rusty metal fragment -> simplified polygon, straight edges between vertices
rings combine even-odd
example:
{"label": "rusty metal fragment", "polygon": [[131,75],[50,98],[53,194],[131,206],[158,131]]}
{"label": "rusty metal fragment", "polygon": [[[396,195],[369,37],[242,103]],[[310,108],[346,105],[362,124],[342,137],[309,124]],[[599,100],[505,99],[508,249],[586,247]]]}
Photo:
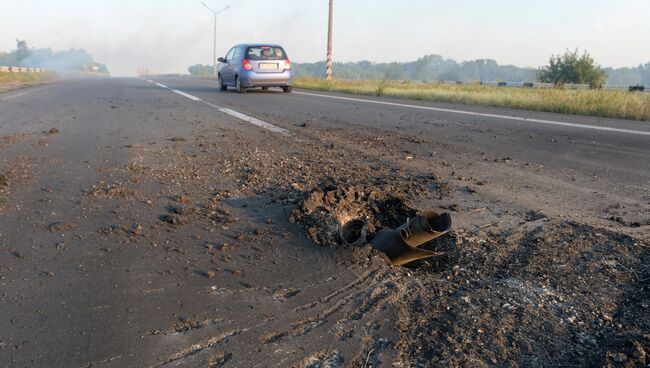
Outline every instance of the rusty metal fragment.
{"label": "rusty metal fragment", "polygon": [[356,246],[362,246],[366,244],[367,230],[367,226],[365,221],[360,219],[356,219],[358,220],[353,220],[346,223],[340,228],[340,237],[343,245]]}
{"label": "rusty metal fragment", "polygon": [[449,232],[451,228],[451,219],[448,213],[440,214],[432,212],[425,212],[418,216],[408,219],[405,224],[396,229],[386,230],[377,234],[371,242],[373,248],[383,252],[388,256],[393,265],[401,266],[412,262],[418,260],[444,255],[446,253],[429,251],[417,248]]}

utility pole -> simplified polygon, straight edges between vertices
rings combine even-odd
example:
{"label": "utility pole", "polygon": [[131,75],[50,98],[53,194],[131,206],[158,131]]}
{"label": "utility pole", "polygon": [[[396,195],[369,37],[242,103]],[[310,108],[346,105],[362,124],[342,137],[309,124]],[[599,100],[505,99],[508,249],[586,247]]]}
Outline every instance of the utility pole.
{"label": "utility pole", "polygon": [[332,55],[332,47],[333,39],[332,41],[333,31],[333,0],[329,0],[329,13],[328,32],[327,55],[327,80],[332,80],[332,62],[333,64]]}
{"label": "utility pole", "polygon": [[226,10],[230,8],[230,4],[221,10],[217,11],[212,10],[208,5],[203,2],[202,1],[202,5],[205,7],[213,14],[214,18],[214,31],[213,35],[214,39],[213,46],[213,70],[215,77],[217,74],[217,50],[216,52],[217,44],[217,15]]}

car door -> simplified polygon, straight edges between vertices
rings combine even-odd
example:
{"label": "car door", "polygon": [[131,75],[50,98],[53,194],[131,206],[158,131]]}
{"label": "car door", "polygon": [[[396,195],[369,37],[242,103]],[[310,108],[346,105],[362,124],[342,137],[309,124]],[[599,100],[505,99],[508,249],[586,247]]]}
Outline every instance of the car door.
{"label": "car door", "polygon": [[238,75],[242,61],[243,51],[242,52],[242,47],[237,47],[233,55],[232,59],[230,63],[233,77],[233,84],[234,82],[234,77]]}
{"label": "car door", "polygon": [[221,70],[221,74],[222,80],[225,84],[232,85],[234,84],[234,75],[232,67],[232,61],[236,48],[237,47],[233,47],[228,53],[225,58],[223,66]]}

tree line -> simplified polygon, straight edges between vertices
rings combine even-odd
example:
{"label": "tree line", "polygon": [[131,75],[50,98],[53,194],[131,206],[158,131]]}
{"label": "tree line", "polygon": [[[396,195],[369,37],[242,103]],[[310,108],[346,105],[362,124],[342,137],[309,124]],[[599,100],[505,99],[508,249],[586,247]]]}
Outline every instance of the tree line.
{"label": "tree line", "polygon": [[83,49],[72,49],[60,51],[54,51],[49,48],[43,48],[39,49],[33,48],[29,48],[26,41],[18,39],[16,49],[10,52],[0,52],[0,66],[11,66],[41,68],[45,68],[62,74],[80,72],[94,72],[104,74],[108,74],[108,68],[103,64],[97,63],[90,54]]}
{"label": "tree line", "polygon": [[[650,86],[650,63],[630,68],[602,68],[588,53],[575,50],[551,56],[548,65],[540,68],[524,68],[511,65],[501,65],[491,59],[482,59],[460,62],[437,55],[428,55],[411,62],[374,63],[369,61],[334,63],[334,77],[340,79],[363,80],[408,80],[430,82],[437,81],[488,82],[544,82],[558,85],[567,84],[586,84],[596,88],[606,84],[627,86],[632,85],[643,85]],[[325,61],[311,63],[293,63],[294,74],[298,76],[325,77]],[[194,76],[213,76],[213,66],[198,64],[187,69]]]}

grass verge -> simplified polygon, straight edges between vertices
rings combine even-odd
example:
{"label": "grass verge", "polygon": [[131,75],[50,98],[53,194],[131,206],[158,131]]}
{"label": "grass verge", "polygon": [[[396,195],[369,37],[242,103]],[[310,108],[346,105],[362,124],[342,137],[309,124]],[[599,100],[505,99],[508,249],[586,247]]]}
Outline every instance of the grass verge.
{"label": "grass verge", "polygon": [[6,73],[2,72],[0,75],[0,83],[38,83],[45,82],[49,81],[53,79],[53,75],[50,73]]}
{"label": "grass verge", "polygon": [[359,95],[392,97],[417,100],[520,109],[527,110],[581,115],[645,121],[650,121],[650,93],[604,90],[579,90],[497,87],[474,84],[451,85],[447,84],[386,81],[325,80],[300,76],[293,81],[296,88],[324,91],[342,92]]}

